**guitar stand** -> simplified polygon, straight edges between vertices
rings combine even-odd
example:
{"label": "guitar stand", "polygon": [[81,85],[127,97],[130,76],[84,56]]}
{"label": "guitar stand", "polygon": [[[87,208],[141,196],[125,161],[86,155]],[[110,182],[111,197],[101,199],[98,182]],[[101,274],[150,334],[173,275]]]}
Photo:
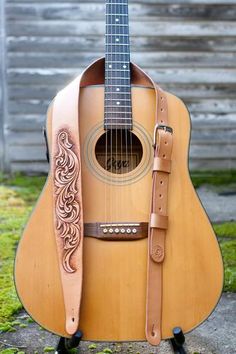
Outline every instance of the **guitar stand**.
{"label": "guitar stand", "polygon": [[181,328],[179,327],[175,327],[172,332],[173,334],[173,338],[170,339],[170,342],[174,353],[177,354],[187,354],[183,346],[185,342],[185,337],[183,333]]}
{"label": "guitar stand", "polygon": [[[55,354],[68,354],[70,353],[69,349],[74,349],[78,347],[82,338],[83,334],[81,331],[78,331],[69,339],[62,337],[60,338]],[[169,339],[174,353],[177,354],[187,354],[183,346],[185,342],[185,337],[180,327],[175,327],[172,332],[173,332],[173,338]]]}
{"label": "guitar stand", "polygon": [[60,338],[55,354],[68,354],[70,353],[70,349],[74,349],[78,347],[82,338],[83,334],[81,331],[78,331],[69,339],[62,337]]}

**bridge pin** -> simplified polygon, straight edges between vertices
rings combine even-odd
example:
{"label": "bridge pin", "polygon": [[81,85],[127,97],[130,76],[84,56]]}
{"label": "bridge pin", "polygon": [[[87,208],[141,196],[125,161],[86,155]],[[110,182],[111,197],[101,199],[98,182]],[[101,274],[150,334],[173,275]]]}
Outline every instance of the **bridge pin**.
{"label": "bridge pin", "polygon": [[104,235],[105,234],[108,232],[107,228],[104,228],[103,231]]}
{"label": "bridge pin", "polygon": [[111,234],[113,233],[113,229],[111,227],[109,230],[110,235]]}
{"label": "bridge pin", "polygon": [[116,235],[117,234],[120,232],[119,228],[116,228],[115,231]]}
{"label": "bridge pin", "polygon": [[123,228],[120,230],[123,235],[125,233],[125,229]]}
{"label": "bridge pin", "polygon": [[136,234],[137,233],[137,229],[135,228],[133,228],[132,231],[133,234]]}
{"label": "bridge pin", "polygon": [[131,233],[131,229],[129,228],[125,231],[129,234]]}

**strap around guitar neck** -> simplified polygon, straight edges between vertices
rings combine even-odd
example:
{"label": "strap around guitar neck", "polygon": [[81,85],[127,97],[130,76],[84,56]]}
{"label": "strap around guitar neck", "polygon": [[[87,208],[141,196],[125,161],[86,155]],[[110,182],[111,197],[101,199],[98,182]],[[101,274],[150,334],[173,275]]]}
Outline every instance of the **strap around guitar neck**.
{"label": "strap around guitar neck", "polygon": [[[53,192],[54,214],[55,234],[64,300],[66,317],[65,329],[70,336],[77,331],[79,324],[79,314],[82,290],[83,217],[81,171],[81,163],[79,133],[79,96],[81,83],[85,75],[88,85],[94,81],[94,72],[90,69],[96,67],[97,80],[100,84],[103,76],[103,61],[99,60],[86,69],[84,73],[77,78],[56,96],[53,103],[52,128],[52,163],[51,170],[54,186]],[[172,146],[172,139],[171,128],[167,127],[167,120],[168,116],[166,96],[141,69],[133,65],[134,77],[150,81],[156,92],[157,105],[156,118],[156,123],[154,131],[154,156],[151,210],[148,241],[149,245],[148,258],[147,289],[146,316],[146,337],[150,344],[157,345],[161,339],[162,286],[162,265],[164,258],[164,241],[168,222],[167,215],[167,207],[168,177],[171,167],[170,163]]]}

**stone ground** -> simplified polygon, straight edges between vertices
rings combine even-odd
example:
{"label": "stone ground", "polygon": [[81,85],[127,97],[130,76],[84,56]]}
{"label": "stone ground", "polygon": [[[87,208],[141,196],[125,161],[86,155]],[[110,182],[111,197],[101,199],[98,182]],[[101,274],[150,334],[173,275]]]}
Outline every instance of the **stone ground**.
{"label": "stone ground", "polygon": [[[236,354],[236,294],[228,293],[224,293],[218,305],[215,310],[205,322],[186,336],[186,347],[189,354]],[[42,329],[35,323],[29,323],[26,328],[19,328],[14,332],[2,333],[0,337],[0,349],[6,349],[13,346],[17,347],[27,354],[33,354],[36,350],[39,354],[44,353],[45,347],[56,347],[58,341],[58,337],[47,332]],[[214,222],[218,222],[236,220],[236,190],[220,190],[216,188],[210,188],[202,187],[198,189],[198,194],[210,218]],[[105,348],[111,348],[113,353],[156,354],[171,354],[172,351],[168,341],[162,341],[161,345],[157,348],[152,347],[143,342],[139,343],[96,343],[96,348],[92,351],[87,347],[92,343],[86,342],[82,342],[78,353],[99,353]],[[20,320],[24,322],[25,313],[22,311],[19,315]]]}
{"label": "stone ground", "polygon": [[209,187],[203,186],[198,189],[197,191],[203,205],[206,210],[209,217],[212,222],[216,222],[235,221],[236,219],[236,186],[224,187],[212,187],[214,186]]}

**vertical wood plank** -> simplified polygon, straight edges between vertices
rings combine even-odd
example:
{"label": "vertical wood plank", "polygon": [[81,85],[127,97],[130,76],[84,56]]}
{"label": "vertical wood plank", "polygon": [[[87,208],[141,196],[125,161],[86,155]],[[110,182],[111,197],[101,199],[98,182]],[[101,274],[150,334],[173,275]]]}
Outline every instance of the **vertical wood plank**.
{"label": "vertical wood plank", "polygon": [[4,130],[5,122],[7,118],[7,112],[6,87],[7,87],[6,80],[6,62],[5,39],[5,0],[1,0],[0,5],[0,171],[7,169],[6,151],[6,147]]}

